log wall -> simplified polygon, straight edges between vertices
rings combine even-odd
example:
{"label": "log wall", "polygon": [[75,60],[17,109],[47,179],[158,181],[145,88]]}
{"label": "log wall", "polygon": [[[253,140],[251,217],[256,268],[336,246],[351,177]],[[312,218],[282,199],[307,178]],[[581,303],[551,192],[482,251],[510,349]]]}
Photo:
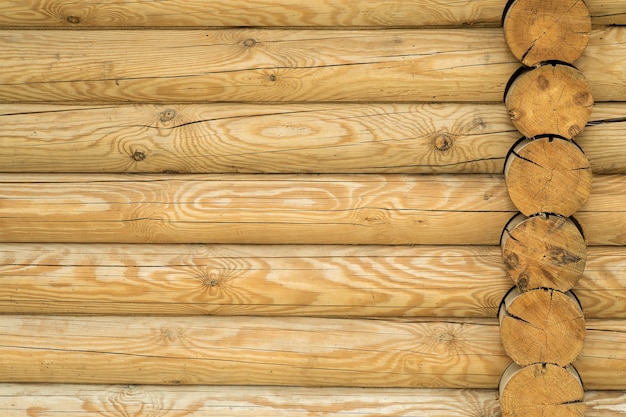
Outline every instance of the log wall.
{"label": "log wall", "polygon": [[[499,244],[504,226],[518,212],[508,195],[502,173],[507,154],[520,137],[502,102],[509,77],[520,65],[504,41],[501,24],[505,4],[500,1],[302,1],[282,0],[217,1],[197,0],[78,2],[66,0],[15,0],[0,3],[0,347],[0,413],[4,416],[186,416],[309,415],[498,417],[497,382],[510,361],[499,339],[497,313],[502,299],[513,283],[506,273]],[[590,199],[575,215],[589,246],[586,269],[574,288],[586,317],[586,341],[575,365],[586,387],[587,417],[626,415],[626,339],[626,252],[626,153],[622,144],[626,128],[626,7],[622,1],[587,0],[593,26],[588,46],[575,64],[585,75],[596,103],[586,127],[575,139],[587,156],[594,175]]]}

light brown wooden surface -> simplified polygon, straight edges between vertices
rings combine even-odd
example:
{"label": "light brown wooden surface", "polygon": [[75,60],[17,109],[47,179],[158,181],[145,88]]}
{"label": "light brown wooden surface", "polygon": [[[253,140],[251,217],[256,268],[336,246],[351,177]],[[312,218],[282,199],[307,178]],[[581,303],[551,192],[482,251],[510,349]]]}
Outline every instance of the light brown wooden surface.
{"label": "light brown wooden surface", "polygon": [[582,53],[586,47],[591,29],[591,20],[589,11],[584,1],[574,0],[515,0],[507,6],[503,20],[504,36],[513,54],[526,66],[534,66],[542,62],[553,60],[573,63]]}
{"label": "light brown wooden surface", "polygon": [[[349,415],[355,417],[500,417],[500,411],[495,390],[443,390],[439,389],[347,388],[248,387],[186,386],[70,385],[0,384],[0,409],[5,417],[25,417],[29,414],[41,417],[79,417],[92,416],[121,417],[125,416],[140,417],[202,417],[218,415],[224,417],[339,417]],[[626,393],[618,391],[587,391],[584,396],[587,404],[585,417],[612,417],[626,415]]]}
{"label": "light brown wooden surface", "polygon": [[575,223],[570,219],[552,215],[542,215],[529,218],[520,214],[508,223],[501,239],[503,262],[507,274],[521,291],[540,288],[552,288],[564,292],[573,288],[584,272],[587,255],[587,249],[585,240]]}
{"label": "light brown wooden surface", "polygon": [[527,138],[531,138],[547,134],[559,135],[568,139],[572,139],[581,132],[589,120],[594,102],[590,87],[581,71],[564,64],[546,64],[516,76],[508,89],[505,99],[506,108],[515,127]]}
{"label": "light brown wooden surface", "polygon": [[537,289],[522,293],[515,287],[504,299],[503,304],[499,312],[499,320],[502,343],[507,354],[516,364],[523,366],[540,363],[551,363],[563,367],[573,362],[580,353],[582,349],[585,336],[585,320],[582,309],[578,301],[571,292],[565,294],[553,289]]}
{"label": "light brown wooden surface", "polygon": [[548,363],[541,364],[537,363],[522,368],[514,364],[510,365],[503,374],[499,389],[502,417],[583,417],[585,413],[584,390],[579,375],[573,367],[569,366],[564,367]]}
{"label": "light brown wooden surface", "polygon": [[[0,242],[171,243],[321,244],[468,244],[497,245],[505,225],[516,211],[508,196],[501,177],[478,175],[431,176],[375,175],[130,175],[95,174],[88,176],[73,174],[2,174],[0,178]],[[626,177],[618,175],[595,177],[592,195],[576,216],[590,245],[626,244],[626,221],[623,210],[626,200]]]}
{"label": "light brown wooden surface", "polygon": [[[481,25],[498,26],[500,22],[504,6],[500,0],[467,0],[451,3],[431,0],[397,1],[391,2],[380,0],[337,0],[329,1],[315,0],[304,2],[293,0],[171,0],[155,2],[116,0],[95,4],[65,0],[12,0],[0,2],[0,25],[11,27],[63,27],[70,28],[100,26],[133,26],[140,27],[163,26],[169,27],[196,26],[411,26],[434,25]],[[626,24],[626,9],[620,0],[587,0],[594,24]]]}
{"label": "light brown wooden surface", "polygon": [[[10,30],[0,31],[0,53],[3,57],[0,68],[0,102],[136,102],[307,101],[397,101],[457,102],[480,101],[500,102],[508,78],[520,65],[510,53],[499,29],[349,30],[288,30],[230,29],[226,30],[109,30],[105,31]],[[592,32],[589,45],[577,64],[589,81],[595,101],[623,100],[626,94],[626,71],[621,60],[626,53],[626,27],[610,27]]]}
{"label": "light brown wooden surface", "polygon": [[508,194],[518,210],[528,217],[541,213],[551,213],[567,217],[571,216],[581,208],[588,199],[592,191],[593,176],[586,155],[576,144],[568,140],[552,137],[544,137],[535,139],[526,139],[515,145],[506,160],[504,174]]}
{"label": "light brown wooden surface", "polygon": [[[520,136],[511,123],[502,104],[410,104],[406,103],[380,104],[225,104],[206,104],[82,106],[22,104],[0,104],[0,170],[6,172],[157,172],[172,171],[186,173],[225,172],[294,173],[301,172],[337,173],[503,173],[503,160],[511,146]],[[623,133],[626,128],[626,103],[599,103],[594,106],[590,124],[576,139],[587,154],[593,173],[626,173],[626,149],[623,145]]]}
{"label": "light brown wooden surface", "polygon": [[[512,285],[504,271],[500,250],[496,247],[445,246],[243,246],[221,245],[128,245],[106,244],[1,244],[0,251],[0,313],[48,314],[233,315],[362,316],[471,317],[495,317],[502,298]],[[587,318],[626,318],[626,275],[626,253],[621,247],[590,247],[586,271],[575,290]]]}
{"label": "light brown wooden surface", "polygon": [[[504,369],[511,362],[500,345],[497,319],[399,320],[247,317],[180,317],[174,318],[114,317],[4,316],[0,324],[0,382],[179,384],[408,387],[470,387],[495,389]],[[587,389],[624,389],[626,385],[626,324],[619,320],[589,320],[584,351],[574,365],[579,371]]]}

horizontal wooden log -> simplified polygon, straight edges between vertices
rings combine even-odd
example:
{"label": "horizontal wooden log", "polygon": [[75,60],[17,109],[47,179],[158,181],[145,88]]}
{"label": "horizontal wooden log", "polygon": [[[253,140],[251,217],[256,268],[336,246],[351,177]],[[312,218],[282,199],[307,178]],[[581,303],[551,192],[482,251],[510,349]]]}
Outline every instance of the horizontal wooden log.
{"label": "horizontal wooden log", "polygon": [[[499,25],[504,7],[500,0],[467,0],[450,3],[431,0],[403,1],[365,0],[341,0],[329,1],[315,0],[304,2],[293,0],[225,0],[221,1],[199,0],[174,0],[151,2],[116,0],[95,4],[63,0],[14,0],[2,2],[0,6],[0,25],[7,27],[108,27],[133,26],[137,27],[208,26],[388,26]],[[626,24],[626,8],[620,0],[586,0],[595,24]]]}
{"label": "horizontal wooden log", "polygon": [[[482,417],[500,416],[496,390],[395,389],[391,388],[337,388],[218,386],[128,386],[76,385],[0,384],[0,409],[5,417],[22,417],[30,414],[38,417],[120,416],[149,417],[153,415],[195,417],[218,416],[227,417],[252,417],[263,416],[286,417],[308,417],[312,416],[339,417],[347,415],[354,417]],[[586,405],[585,417],[612,417],[626,415],[626,393],[617,391],[589,391],[585,393]]]}
{"label": "horizontal wooden log", "polygon": [[[0,381],[9,382],[171,384],[328,386],[467,388],[496,388],[503,370],[510,362],[501,345],[496,319],[435,321],[412,319],[407,321],[305,318],[235,317],[102,317],[4,316],[0,328]],[[580,373],[587,389],[624,389],[626,385],[626,324],[619,320],[589,320],[584,351],[574,364]]]}
{"label": "horizontal wooden log", "polygon": [[[93,174],[87,177],[79,174],[1,174],[0,179],[0,242],[165,243],[314,244],[448,244],[497,245],[506,223],[517,212],[507,194],[502,177],[478,175],[429,176],[377,175],[176,175],[133,175]],[[590,245],[626,245],[626,220],[623,208],[626,204],[626,177],[619,175],[595,177],[591,198],[576,215]]]}
{"label": "horizontal wooden log", "polygon": [[[503,297],[514,284],[505,274],[500,248],[496,247],[445,246],[289,246],[46,244],[1,244],[0,249],[0,314],[196,315],[203,314],[222,315],[459,317],[495,317]],[[585,273],[575,287],[576,296],[580,299],[586,318],[626,318],[626,274],[626,249],[611,247],[591,247]]]}
{"label": "horizontal wooden log", "polygon": [[[235,172],[268,173],[502,173],[504,157],[520,135],[512,125],[503,104],[319,104],[192,104],[89,106],[20,104],[0,104],[0,167],[3,172],[152,172],[211,173]],[[623,133],[626,128],[626,103],[599,103],[593,108],[592,121],[576,139],[586,153],[594,174],[626,173],[626,148],[623,144]]]}
{"label": "horizontal wooden log", "polygon": [[[105,31],[13,30],[0,31],[0,52],[3,58],[0,76],[0,102],[234,102],[247,101],[282,102],[305,101],[353,102],[357,101],[500,102],[508,80],[519,65],[506,46],[501,29],[345,30],[292,30],[231,29],[227,30],[109,30]],[[596,101],[620,101],[626,97],[626,68],[622,65],[626,52],[626,27],[610,27],[593,32],[584,54],[576,63],[586,76]]]}

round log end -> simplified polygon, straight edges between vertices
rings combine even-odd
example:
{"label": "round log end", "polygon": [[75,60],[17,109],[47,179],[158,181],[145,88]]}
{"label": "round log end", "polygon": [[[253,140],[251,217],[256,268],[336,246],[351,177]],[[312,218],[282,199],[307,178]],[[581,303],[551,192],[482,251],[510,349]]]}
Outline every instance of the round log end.
{"label": "round log end", "polygon": [[582,275],[585,267],[587,255],[587,248],[585,240],[577,225],[570,219],[553,215],[540,215],[529,218],[519,213],[508,223],[502,236],[501,244],[505,270],[518,288],[523,292],[534,289],[543,288],[552,288],[564,292],[572,289]]}
{"label": "round log end", "polygon": [[515,75],[508,88],[505,99],[505,104],[512,122],[517,129],[526,137],[531,138],[546,134],[552,134],[571,139],[583,130],[589,120],[594,102],[591,90],[582,72],[572,66],[561,64],[546,64],[532,70]]}
{"label": "round log end", "polygon": [[507,43],[514,56],[524,64],[528,66],[534,66],[541,62],[552,60],[558,60],[570,63],[574,62],[582,53],[586,47],[590,36],[591,28],[591,16],[583,0],[515,0],[506,11],[503,22],[504,35]]}
{"label": "round log end", "polygon": [[585,411],[584,392],[580,377],[577,372],[572,366],[562,367],[551,364],[537,364],[521,367],[512,363],[504,372],[499,388],[502,417],[583,417]]}
{"label": "round log end", "polygon": [[571,292],[565,293],[550,289],[537,289],[522,293],[515,287],[505,298],[499,312],[500,330],[503,345],[507,354],[515,363],[524,366],[536,363],[551,363],[564,366],[573,362],[582,350],[585,336],[585,320],[579,302]]}
{"label": "round log end", "polygon": [[505,179],[509,196],[514,204],[524,215],[529,216],[541,213],[552,213],[567,217],[575,213],[587,200],[591,192],[592,180],[592,174],[589,162],[580,148],[572,142],[561,138],[544,137],[534,140],[526,139],[514,146],[505,163]]}

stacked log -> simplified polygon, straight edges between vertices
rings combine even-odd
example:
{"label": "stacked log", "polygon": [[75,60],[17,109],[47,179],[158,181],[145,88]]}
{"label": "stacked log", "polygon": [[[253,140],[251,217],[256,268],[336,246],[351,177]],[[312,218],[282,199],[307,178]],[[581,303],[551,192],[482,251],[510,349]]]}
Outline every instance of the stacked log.
{"label": "stacked log", "polygon": [[[574,51],[589,43],[576,63],[581,72],[560,61],[545,65],[529,61],[567,35],[556,30],[568,19],[569,7],[548,6],[563,18],[541,17],[551,31],[522,46],[520,57],[537,70],[520,72],[507,89],[507,106],[498,105],[512,72],[520,65],[501,35],[502,0],[414,1],[362,0],[195,0],[78,2],[62,0],[0,2],[0,305],[0,409],[3,417],[100,416],[112,417],[285,416],[350,416],[500,417],[497,390],[503,371],[510,384],[500,386],[503,412],[578,414],[584,406],[577,371],[589,390],[585,397],[588,417],[609,417],[626,410],[622,389],[626,386],[626,276],[625,148],[623,143],[626,87],[626,27],[624,0],[587,0],[595,28],[576,27]],[[545,183],[542,191],[529,195],[525,171]],[[518,337],[503,345],[500,328]],[[497,314],[513,278],[519,290],[511,291]],[[530,137],[510,148],[523,129]],[[588,123],[593,98],[600,102]],[[544,99],[528,107],[533,94]],[[523,365],[510,365],[510,353]],[[572,210],[576,218],[555,214]]]}
{"label": "stacked log", "polygon": [[503,21],[505,38],[511,51],[526,67],[514,74],[505,93],[505,104],[512,122],[524,138],[511,149],[505,164],[504,175],[510,197],[521,214],[515,217],[505,229],[501,243],[506,267],[516,285],[504,298],[499,313],[500,331],[504,349],[514,362],[504,371],[500,384],[500,403],[504,417],[564,416],[581,417],[585,412],[584,392],[580,376],[572,364],[582,352],[585,335],[585,319],[579,302],[571,289],[581,276],[585,266],[586,246],[583,234],[573,216],[586,202],[591,192],[592,176],[589,163],[583,151],[573,140],[587,124],[594,101],[585,76],[571,64],[580,56],[587,45],[591,28],[590,14],[584,2],[573,0],[516,0],[508,5]]}

